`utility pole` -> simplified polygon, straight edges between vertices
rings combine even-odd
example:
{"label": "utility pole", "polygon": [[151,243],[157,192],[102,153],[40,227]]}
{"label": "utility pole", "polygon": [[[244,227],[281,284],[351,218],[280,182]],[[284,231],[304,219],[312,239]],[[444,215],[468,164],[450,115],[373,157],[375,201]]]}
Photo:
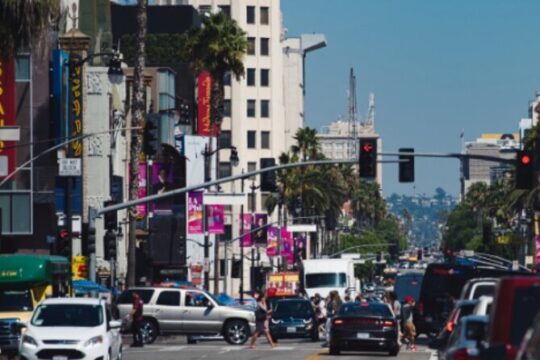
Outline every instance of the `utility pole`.
{"label": "utility pole", "polygon": [[[244,206],[242,202],[241,206],[240,223],[240,236],[241,234],[240,241],[240,282],[239,288],[240,296],[240,302],[243,303],[244,293],[244,246],[243,241],[244,241],[243,237],[244,233]],[[244,183],[245,179],[243,176],[241,179],[241,193],[245,192],[244,191]],[[244,171],[242,168],[242,175]]]}

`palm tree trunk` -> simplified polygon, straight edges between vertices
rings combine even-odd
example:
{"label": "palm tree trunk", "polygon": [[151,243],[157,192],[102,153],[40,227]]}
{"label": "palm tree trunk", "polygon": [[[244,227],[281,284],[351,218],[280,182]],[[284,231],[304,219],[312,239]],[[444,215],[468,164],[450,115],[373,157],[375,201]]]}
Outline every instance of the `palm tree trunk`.
{"label": "palm tree trunk", "polygon": [[[145,42],[147,26],[147,17],[146,12],[147,0],[139,0],[137,10],[137,47],[133,78],[132,105],[131,111],[132,115],[132,127],[142,127],[144,123],[145,106],[144,99],[144,75],[143,75],[145,64]],[[136,129],[136,136],[132,136],[131,140],[130,159],[130,184],[129,199],[134,200],[138,198],[139,158],[141,152],[143,132],[143,129]],[[136,207],[129,209],[129,231],[127,283],[129,288],[136,285],[136,220],[137,210]]]}

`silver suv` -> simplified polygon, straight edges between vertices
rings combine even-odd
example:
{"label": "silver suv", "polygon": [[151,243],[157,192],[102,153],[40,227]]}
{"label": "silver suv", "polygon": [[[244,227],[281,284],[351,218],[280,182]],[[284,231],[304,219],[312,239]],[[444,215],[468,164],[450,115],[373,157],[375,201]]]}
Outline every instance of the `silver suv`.
{"label": "silver suv", "polygon": [[128,314],[132,307],[132,293],[137,292],[144,304],[142,330],[144,343],[153,343],[159,334],[182,334],[190,336],[197,335],[222,335],[227,342],[236,345],[244,344],[255,329],[255,316],[253,311],[221,305],[216,298],[204,291],[196,289],[145,287],[128,289],[118,298],[118,309],[122,318]]}

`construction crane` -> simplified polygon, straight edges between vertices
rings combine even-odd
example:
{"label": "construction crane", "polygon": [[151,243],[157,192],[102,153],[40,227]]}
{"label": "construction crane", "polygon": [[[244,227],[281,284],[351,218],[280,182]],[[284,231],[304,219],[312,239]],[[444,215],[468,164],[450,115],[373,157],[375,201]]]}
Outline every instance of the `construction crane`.
{"label": "construction crane", "polygon": [[352,159],[357,157],[358,140],[358,115],[357,111],[356,88],[356,79],[353,68],[351,66],[350,71],[349,79],[348,102],[348,131],[349,135],[348,150],[348,157]]}

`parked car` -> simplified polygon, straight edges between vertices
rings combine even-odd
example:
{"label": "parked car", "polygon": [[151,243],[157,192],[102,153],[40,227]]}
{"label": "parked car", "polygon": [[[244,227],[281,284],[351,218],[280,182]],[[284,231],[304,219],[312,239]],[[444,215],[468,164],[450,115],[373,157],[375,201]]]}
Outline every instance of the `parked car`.
{"label": "parked car", "polygon": [[486,295],[478,297],[478,302],[473,310],[472,315],[489,315],[491,310],[491,308],[493,301],[493,296],[487,296]]}
{"label": "parked car", "polygon": [[309,338],[313,341],[318,341],[319,337],[318,325],[316,316],[310,301],[303,299],[287,299],[277,301],[274,311],[272,313],[269,328],[272,338],[275,340],[282,338]]}
{"label": "parked car", "polygon": [[255,329],[255,312],[238,307],[226,306],[207,292],[197,289],[145,287],[143,288],[133,288],[126,291],[119,297],[118,306],[121,317],[127,316],[132,307],[132,293],[137,292],[144,301],[143,314],[144,320],[141,326],[145,343],[153,343],[159,334],[182,334],[190,336],[201,335],[222,335],[228,343],[236,345],[244,344]]}
{"label": "parked car", "polygon": [[477,360],[479,355],[479,341],[484,338],[486,328],[488,321],[488,316],[479,316],[472,315],[461,318],[449,339],[447,348],[442,352],[439,353],[438,360]]}
{"label": "parked car", "polygon": [[540,277],[534,276],[528,277],[504,277],[499,280],[496,289],[487,332],[487,337],[481,352],[481,359],[502,359],[511,360],[515,359],[516,354],[527,329],[531,326],[536,315],[540,310]]}
{"label": "parked car", "polygon": [[36,359],[122,359],[122,341],[120,332],[121,322],[112,319],[111,314],[104,300],[88,298],[49,298],[40,303],[33,312],[31,320],[22,326],[26,328],[19,347],[20,358],[29,360]]}
{"label": "parked car", "polygon": [[371,351],[382,351],[387,352],[392,356],[397,356],[399,350],[399,346],[397,340],[398,329],[396,320],[390,308],[387,304],[383,304],[363,302],[359,303],[355,302],[343,304],[332,321],[329,351],[331,355],[339,355],[342,350]]}
{"label": "parked car", "polygon": [[540,312],[535,318],[533,324],[527,331],[522,341],[518,352],[516,356],[515,360],[536,360],[540,359]]}

